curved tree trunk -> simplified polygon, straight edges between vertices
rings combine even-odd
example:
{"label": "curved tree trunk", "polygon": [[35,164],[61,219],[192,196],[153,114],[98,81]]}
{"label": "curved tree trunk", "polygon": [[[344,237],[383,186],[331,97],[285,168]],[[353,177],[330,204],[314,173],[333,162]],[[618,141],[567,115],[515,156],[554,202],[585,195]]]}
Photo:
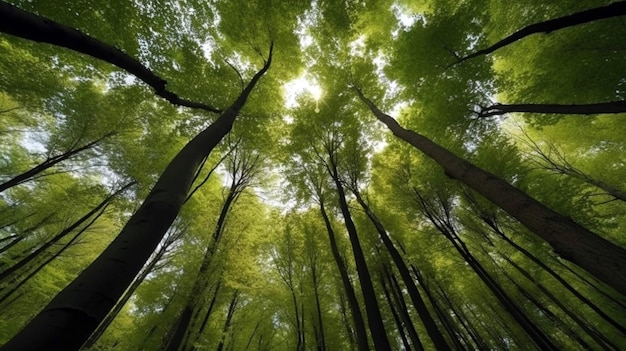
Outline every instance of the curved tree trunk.
{"label": "curved tree trunk", "polygon": [[533,34],[540,33],[548,33],[565,28],[574,26],[594,21],[620,16],[626,15],[626,2],[622,1],[618,1],[606,6],[594,8],[582,11],[569,15],[529,25],[519,30],[489,47],[475,52],[459,59],[454,63],[451,66],[461,63],[475,57],[492,53],[497,50]]}
{"label": "curved tree trunk", "polygon": [[501,208],[515,218],[523,225],[550,244],[556,253],[584,269],[622,294],[626,296],[626,250],[588,230],[572,220],[550,209],[525,193],[492,174],[460,158],[422,135],[402,127],[393,118],[379,110],[372,102],[365,97],[359,89],[355,89],[361,99],[371,110],[378,120],[386,124],[393,134],[409,143],[442,166],[446,174],[462,182]]}
{"label": "curved tree trunk", "polygon": [[6,350],[27,351],[58,349],[71,351],[79,348],[112,308],[150,256],[178,214],[185,200],[197,170],[203,160],[231,129],[236,118],[251,92],[259,80],[270,67],[273,48],[272,44],[268,60],[260,71],[256,73],[246,88],[237,99],[216,121],[186,144],[169,164],[141,206],[129,220],[118,236],[93,263],[62,291],[20,332],[4,346]]}
{"label": "curved tree trunk", "polygon": [[202,109],[214,113],[222,113],[219,109],[206,104],[183,99],[166,89],[166,81],[152,72],[145,66],[119,49],[87,35],[73,28],[55,22],[49,19],[22,10],[13,5],[0,0],[0,16],[2,20],[0,24],[0,31],[8,34],[38,42],[44,42],[70,49],[110,63],[132,74],[153,88],[157,94],[173,104],[183,106]]}

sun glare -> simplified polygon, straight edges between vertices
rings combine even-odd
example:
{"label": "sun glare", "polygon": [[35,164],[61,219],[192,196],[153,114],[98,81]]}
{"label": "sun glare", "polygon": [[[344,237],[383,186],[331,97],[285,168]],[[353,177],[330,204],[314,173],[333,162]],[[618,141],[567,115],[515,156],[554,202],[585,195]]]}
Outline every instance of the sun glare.
{"label": "sun glare", "polygon": [[297,98],[304,94],[307,94],[315,100],[316,104],[316,112],[319,112],[318,102],[322,95],[322,91],[321,88],[315,80],[307,78],[306,75],[300,77],[284,84],[283,88],[285,92],[285,106],[288,108],[294,108],[299,106],[299,103],[297,102]]}

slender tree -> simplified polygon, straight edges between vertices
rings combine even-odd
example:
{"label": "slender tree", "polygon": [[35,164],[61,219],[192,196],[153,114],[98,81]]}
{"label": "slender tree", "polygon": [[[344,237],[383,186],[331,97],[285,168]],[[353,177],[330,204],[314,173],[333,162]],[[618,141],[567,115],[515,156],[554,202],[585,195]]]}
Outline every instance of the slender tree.
{"label": "slender tree", "polygon": [[560,104],[495,104],[485,107],[481,107],[477,114],[478,118],[497,116],[515,112],[522,113],[562,114],[575,115],[615,114],[626,112],[626,101],[609,102],[588,104],[569,104],[571,105]]}
{"label": "slender tree", "polygon": [[529,25],[517,31],[487,48],[480,50],[458,59],[453,65],[461,63],[475,57],[489,54],[503,47],[511,44],[533,34],[540,33],[550,33],[561,29],[599,20],[626,15],[626,2],[622,1],[617,1],[611,4],[578,12],[573,14],[541,22]]}

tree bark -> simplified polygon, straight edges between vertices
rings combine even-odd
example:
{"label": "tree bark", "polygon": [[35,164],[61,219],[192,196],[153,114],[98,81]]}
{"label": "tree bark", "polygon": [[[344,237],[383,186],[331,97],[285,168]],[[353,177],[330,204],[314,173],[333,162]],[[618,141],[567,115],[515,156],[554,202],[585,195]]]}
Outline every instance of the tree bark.
{"label": "tree bark", "polygon": [[124,294],[109,313],[103,321],[89,337],[82,347],[85,348],[90,348],[101,336],[116,317],[140,285],[145,279],[154,269],[164,256],[168,250],[176,241],[181,235],[183,231],[171,234],[165,241],[142,269],[138,275],[133,281],[129,288],[124,293]]}
{"label": "tree bark", "polygon": [[622,1],[618,1],[606,6],[589,9],[565,16],[529,25],[519,30],[487,48],[475,52],[459,59],[450,66],[453,66],[478,56],[490,54],[499,49],[522,39],[532,34],[541,33],[549,34],[551,32],[565,28],[574,26],[598,20],[606,19],[614,17],[626,15],[626,2]]}
{"label": "tree bark", "polygon": [[354,323],[358,348],[359,351],[369,351],[368,338],[363,318],[355,292],[347,272],[345,263],[339,251],[336,240],[335,234],[325,209],[323,201],[320,198],[320,209],[328,234],[332,253],[338,268],[344,288]]}
{"label": "tree bark", "polygon": [[449,176],[462,182],[501,208],[534,233],[549,243],[556,253],[584,269],[622,294],[626,296],[626,250],[616,245],[583,227],[569,218],[555,212],[520,190],[494,175],[460,158],[422,135],[402,127],[393,118],[379,110],[359,89],[355,89],[361,99],[371,110],[378,120],[386,124],[393,134],[409,143],[439,164]]}
{"label": "tree bark", "polygon": [[481,118],[501,115],[514,112],[529,113],[558,114],[592,115],[595,114],[617,114],[626,112],[626,101],[611,102],[587,104],[572,104],[568,105],[564,104],[495,104],[487,107],[483,107],[476,115]]}
{"label": "tree bark", "polygon": [[62,291],[20,332],[4,346],[4,350],[21,351],[28,351],[57,349],[70,351],[78,349],[103,319],[126,289],[152,253],[180,211],[193,180],[197,168],[203,160],[231,129],[236,118],[251,92],[259,80],[270,67],[273,48],[272,44],[268,59],[262,69],[256,73],[246,88],[237,99],[216,121],[186,144],[169,164],[141,206],[131,218],[118,236],[93,263]]}
{"label": "tree bark", "polygon": [[166,89],[166,81],[155,74],[137,60],[128,55],[119,49],[87,35],[73,28],[60,24],[41,16],[36,15],[20,9],[13,5],[0,0],[0,16],[2,20],[0,24],[0,31],[8,34],[38,42],[42,42],[71,49],[115,65],[140,79],[154,89],[157,94],[173,104],[193,108],[201,109],[215,113],[223,112],[210,105],[183,99]]}
{"label": "tree bark", "polygon": [[440,231],[472,269],[505,309],[524,330],[537,346],[542,350],[558,350],[549,337],[540,329],[536,325],[525,313],[492,276],[474,256],[469,250],[464,242],[457,233],[449,216],[449,210],[442,205],[441,214],[435,206],[430,204],[415,189],[415,193],[422,205],[423,213],[438,231]]}
{"label": "tree bark", "polygon": [[332,163],[332,171],[330,174],[334,181],[338,195],[338,202],[344,218],[344,223],[348,232],[352,248],[358,275],[365,303],[368,324],[376,350],[384,351],[391,349],[384,325],[369,271],[361,244],[346,201],[343,186],[339,180],[336,165]]}

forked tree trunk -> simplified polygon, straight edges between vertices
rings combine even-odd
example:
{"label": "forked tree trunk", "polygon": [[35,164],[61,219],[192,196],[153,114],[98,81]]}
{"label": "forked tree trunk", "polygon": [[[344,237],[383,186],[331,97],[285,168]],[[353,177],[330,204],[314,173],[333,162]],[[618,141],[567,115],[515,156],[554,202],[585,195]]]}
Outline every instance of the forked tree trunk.
{"label": "forked tree trunk", "polygon": [[626,250],[588,230],[572,220],[552,210],[500,178],[460,158],[424,136],[400,126],[396,120],[379,110],[359,89],[355,89],[360,98],[371,110],[378,120],[386,124],[393,134],[409,143],[439,164],[449,176],[465,184],[501,208],[534,233],[549,243],[556,253],[584,269],[622,294],[626,296]]}
{"label": "forked tree trunk", "polygon": [[527,36],[537,33],[548,33],[565,28],[574,26],[594,21],[620,16],[626,15],[626,2],[622,1],[618,1],[609,5],[590,9],[582,11],[569,15],[529,25],[521,29],[487,48],[475,52],[459,59],[450,66],[458,64],[475,57],[489,54],[503,47],[522,39]]}
{"label": "forked tree trunk", "polygon": [[203,160],[231,129],[237,116],[257,82],[270,67],[273,48],[272,44],[268,60],[260,71],[256,73],[246,88],[237,99],[216,121],[186,144],[168,165],[142,205],[130,219],[117,237],[94,262],[63,290],[21,331],[4,346],[4,350],[19,351],[29,351],[57,349],[71,351],[79,348],[112,308],[150,256],[178,214],[185,200],[197,170]]}

